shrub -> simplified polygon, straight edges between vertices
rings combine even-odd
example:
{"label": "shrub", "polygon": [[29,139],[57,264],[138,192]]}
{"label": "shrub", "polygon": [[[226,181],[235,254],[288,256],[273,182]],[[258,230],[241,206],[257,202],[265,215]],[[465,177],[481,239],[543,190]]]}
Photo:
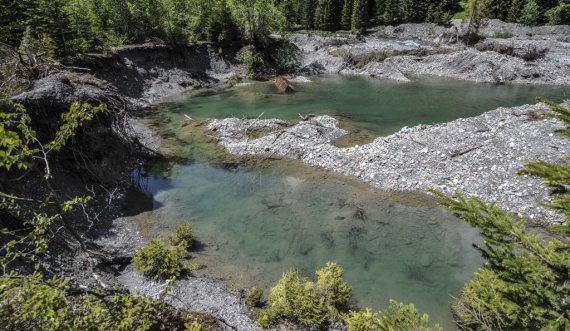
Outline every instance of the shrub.
{"label": "shrub", "polygon": [[493,36],[495,38],[504,39],[508,39],[513,37],[513,33],[509,31],[504,30],[502,31],[496,31]]}
{"label": "shrub", "polygon": [[429,327],[429,318],[427,314],[420,315],[413,304],[407,305],[391,300],[387,309],[374,314],[369,308],[362,312],[350,312],[342,317],[347,327],[348,331],[384,331],[403,330],[426,331],[442,331],[442,328],[437,324],[433,327]]}
{"label": "shrub", "polygon": [[247,291],[245,298],[245,301],[249,306],[254,307],[258,307],[261,305],[261,301],[263,296],[263,291],[261,288],[257,287],[252,287],[251,289]]}
{"label": "shrub", "polygon": [[[1,329],[10,330],[148,330],[159,324],[160,312],[165,308],[162,304],[151,299],[133,297],[121,292],[107,292],[103,289],[92,288],[87,292],[73,296],[68,293],[72,292],[69,279],[55,278],[44,281],[39,273],[23,276],[13,273],[0,277],[0,303],[0,321]],[[78,288],[73,290],[78,293]]]}
{"label": "shrub", "polygon": [[164,278],[171,278],[180,276],[186,269],[186,268],[182,260],[186,255],[186,248],[182,246],[166,247],[165,244],[160,241],[155,239],[143,247],[137,249],[133,258],[133,263],[139,272],[152,276]]}
{"label": "shrub", "polygon": [[195,321],[190,324],[186,323],[185,326],[185,331],[202,331],[202,325],[196,321]]}
{"label": "shrub", "polygon": [[335,263],[328,262],[325,267],[316,272],[317,281],[313,282],[306,278],[301,276],[298,271],[290,271],[285,273],[277,285],[270,290],[267,308],[263,309],[259,314],[258,321],[264,327],[274,326],[281,323],[323,327],[340,320],[340,311],[344,309],[351,295],[351,288],[342,280],[343,269]]}
{"label": "shrub", "polygon": [[236,56],[236,60],[246,65],[248,70],[248,74],[251,76],[255,75],[260,68],[265,64],[265,59],[262,53],[257,50],[256,47],[252,45],[249,45],[244,47],[238,52]]}
{"label": "shrub", "polygon": [[185,220],[184,222],[177,227],[174,233],[169,235],[169,240],[172,245],[186,247],[184,248],[188,249],[192,248],[195,242],[195,238],[191,224],[189,220]]}

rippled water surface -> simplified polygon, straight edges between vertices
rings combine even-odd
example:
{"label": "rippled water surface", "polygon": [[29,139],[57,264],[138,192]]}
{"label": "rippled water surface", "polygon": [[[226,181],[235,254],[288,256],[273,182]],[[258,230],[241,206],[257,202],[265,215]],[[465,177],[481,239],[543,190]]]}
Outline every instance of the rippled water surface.
{"label": "rippled water surface", "polygon": [[256,117],[263,112],[265,118],[296,119],[299,113],[329,114],[339,116],[356,126],[380,134],[389,134],[404,126],[445,121],[461,117],[476,115],[499,106],[510,106],[533,102],[535,95],[544,95],[557,99],[564,97],[564,90],[556,88],[515,87],[436,81],[404,84],[352,77],[329,76],[315,79],[312,83],[296,83],[298,93],[286,96],[276,95],[271,85],[263,83],[237,87],[219,94],[200,96],[195,94],[177,98],[174,103],[165,105],[154,119],[158,127],[187,160],[180,163],[160,163],[146,170],[144,183],[153,200],[152,209],[137,216],[147,236],[151,237],[171,230],[184,219],[191,219],[200,242],[199,251],[193,254],[195,260],[207,266],[206,272],[222,277],[239,286],[259,285],[267,289],[288,269],[297,268],[309,275],[328,261],[335,261],[346,269],[346,279],[354,290],[354,305],[361,307],[384,308],[390,298],[407,303],[412,302],[447,328],[454,328],[448,304],[483,261],[470,245],[479,240],[477,232],[434,204],[431,198],[419,193],[395,193],[376,191],[362,183],[291,162],[279,161],[243,166],[222,161],[216,148],[192,125],[186,125],[184,114],[194,118],[219,117]]}
{"label": "rippled water surface", "polygon": [[245,86],[239,86],[222,93],[199,97],[187,96],[177,97],[178,104],[171,109],[177,113],[184,113],[195,118],[224,117],[258,117],[263,111],[265,118],[298,119],[298,114],[326,114],[340,116],[347,119],[361,127],[382,135],[393,133],[403,127],[449,121],[457,118],[475,116],[494,108],[534,103],[537,96],[545,96],[560,101],[564,98],[570,98],[570,91],[561,87],[541,86],[479,84],[458,81],[440,80],[421,80],[410,83],[402,83],[355,76],[329,75],[331,76],[311,77],[311,83],[293,83],[298,93],[285,96],[279,95],[271,83],[257,83]]}

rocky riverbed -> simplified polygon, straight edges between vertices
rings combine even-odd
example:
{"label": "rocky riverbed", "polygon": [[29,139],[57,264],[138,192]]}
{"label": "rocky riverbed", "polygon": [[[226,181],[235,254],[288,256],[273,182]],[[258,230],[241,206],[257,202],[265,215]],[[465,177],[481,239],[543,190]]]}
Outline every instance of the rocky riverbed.
{"label": "rocky riverbed", "polygon": [[[232,154],[290,158],[346,175],[357,177],[375,187],[387,190],[401,190],[424,191],[432,188],[451,195],[457,192],[478,196],[487,201],[491,201],[508,210],[533,220],[555,223],[561,222],[561,216],[539,205],[548,198],[548,189],[539,179],[516,175],[516,171],[522,168],[524,163],[539,160],[551,162],[561,162],[570,152],[570,143],[555,132],[563,126],[555,120],[542,116],[548,110],[543,104],[537,104],[511,108],[499,108],[479,116],[436,125],[421,125],[411,128],[404,128],[392,135],[378,138],[369,144],[347,148],[335,147],[332,142],[346,133],[333,117],[321,116],[288,127],[283,121],[268,119],[240,119],[234,118],[210,121],[209,129],[217,135],[220,144]],[[269,129],[274,131],[257,139],[249,138],[252,132]]]}

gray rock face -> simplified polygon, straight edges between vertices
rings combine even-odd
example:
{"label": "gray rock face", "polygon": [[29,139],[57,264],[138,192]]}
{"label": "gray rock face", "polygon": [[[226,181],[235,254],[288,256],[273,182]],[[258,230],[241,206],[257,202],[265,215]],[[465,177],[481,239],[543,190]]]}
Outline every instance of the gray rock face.
{"label": "gray rock face", "polygon": [[452,27],[445,27],[432,24],[405,24],[395,27],[380,27],[379,31],[361,41],[349,35],[338,35],[329,37],[307,34],[293,34],[286,37],[302,51],[303,59],[298,74],[308,75],[326,73],[360,74],[401,81],[409,81],[416,75],[434,76],[480,82],[536,84],[570,85],[570,26],[532,27],[492,20],[480,31],[488,39],[474,49],[456,42],[464,27],[459,21],[454,21]]}
{"label": "gray rock face", "polygon": [[570,143],[555,132],[563,126],[554,119],[537,118],[537,114],[546,111],[545,105],[537,104],[511,108],[500,108],[479,116],[431,126],[421,125],[411,128],[405,128],[390,136],[378,138],[370,144],[348,148],[337,148],[329,143],[344,133],[333,118],[324,116],[301,122],[294,126],[278,130],[258,139],[248,139],[244,133],[245,129],[261,128],[275,125],[276,120],[257,121],[236,119],[212,120],[209,127],[219,133],[219,143],[231,153],[241,155],[256,155],[297,159],[310,165],[317,166],[350,176],[354,176],[380,189],[423,191],[433,188],[450,195],[457,191],[496,202],[503,208],[531,219],[551,223],[561,222],[561,216],[540,206],[540,202],[548,199],[548,189],[539,179],[516,175],[516,171],[522,168],[524,163],[539,160],[551,162],[562,162],[564,157],[570,153]]}

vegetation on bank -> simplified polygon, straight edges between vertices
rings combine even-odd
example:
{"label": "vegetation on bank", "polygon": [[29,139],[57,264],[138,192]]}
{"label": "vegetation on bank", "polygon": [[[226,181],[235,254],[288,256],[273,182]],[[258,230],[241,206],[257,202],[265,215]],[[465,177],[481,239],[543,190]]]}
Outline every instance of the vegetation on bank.
{"label": "vegetation on bank", "polygon": [[326,266],[316,272],[316,281],[312,281],[294,270],[285,273],[277,285],[270,290],[267,306],[258,313],[258,322],[265,327],[274,327],[280,325],[284,325],[294,329],[300,326],[304,327],[324,329],[338,322],[344,322],[349,331],[386,331],[399,330],[436,331],[442,329],[437,325],[430,327],[428,315],[420,315],[413,305],[406,305],[391,301],[389,306],[386,310],[374,313],[369,309],[362,312],[349,311],[348,303],[351,296],[351,288],[343,279],[343,269],[335,263],[328,262]]}
{"label": "vegetation on bank", "polygon": [[342,29],[364,34],[368,27],[380,25],[391,25],[409,22],[417,23],[430,22],[445,24],[457,13],[477,6],[479,14],[487,18],[494,18],[531,25],[546,24],[570,24],[570,3],[566,0],[469,0],[468,4],[457,0],[227,0],[204,1],[200,0],[8,0],[0,2],[0,41],[14,47],[34,44],[44,50],[44,55],[60,59],[69,59],[83,53],[104,51],[114,46],[141,43],[158,39],[171,44],[184,44],[197,41],[210,41],[225,42],[235,40],[247,40],[258,45],[273,31],[313,30],[336,31]]}
{"label": "vegetation on bank", "polygon": [[192,247],[195,241],[193,231],[189,221],[185,221],[176,228],[175,232],[170,234],[168,237],[171,245],[168,245],[159,239],[155,239],[144,246],[137,249],[133,258],[133,263],[137,271],[152,277],[158,277],[168,279],[175,279],[187,271],[195,269],[195,266],[185,260],[188,256],[188,252]]}

